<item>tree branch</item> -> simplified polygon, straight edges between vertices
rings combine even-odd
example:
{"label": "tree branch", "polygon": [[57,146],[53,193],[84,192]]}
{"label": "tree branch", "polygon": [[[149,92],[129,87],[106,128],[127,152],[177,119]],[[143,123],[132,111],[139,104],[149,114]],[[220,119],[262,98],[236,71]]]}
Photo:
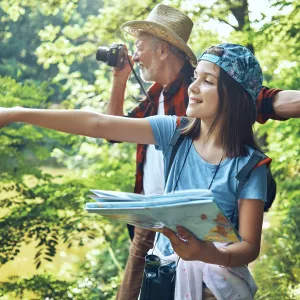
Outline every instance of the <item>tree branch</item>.
{"label": "tree branch", "polygon": [[237,31],[239,30],[239,27],[237,26],[235,26],[231,24],[225,20],[220,18],[219,19],[218,17],[219,21],[223,22],[231,27]]}

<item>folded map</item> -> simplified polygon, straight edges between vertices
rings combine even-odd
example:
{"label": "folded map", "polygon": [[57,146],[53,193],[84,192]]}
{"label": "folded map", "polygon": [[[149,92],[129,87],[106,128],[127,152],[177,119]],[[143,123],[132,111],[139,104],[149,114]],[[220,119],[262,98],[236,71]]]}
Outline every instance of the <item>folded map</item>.
{"label": "folded map", "polygon": [[203,188],[198,190],[190,190],[176,191],[172,193],[167,193],[163,195],[152,195],[148,196],[144,195],[122,192],[95,190],[90,191],[94,194],[90,196],[95,202],[86,203],[85,209],[90,213],[96,213],[109,218],[114,219],[143,228],[155,230],[165,226],[176,231],[176,226],[180,225],[188,229],[200,240],[218,242],[239,242],[241,239],[238,233],[234,227],[224,214],[221,208],[215,200],[211,191]]}

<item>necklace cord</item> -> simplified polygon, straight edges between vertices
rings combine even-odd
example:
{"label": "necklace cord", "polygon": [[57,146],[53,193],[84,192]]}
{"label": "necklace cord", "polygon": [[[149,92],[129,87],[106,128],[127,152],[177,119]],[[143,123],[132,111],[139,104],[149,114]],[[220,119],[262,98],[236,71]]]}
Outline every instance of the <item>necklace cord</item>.
{"label": "necklace cord", "polygon": [[[186,155],[182,166],[180,170],[179,175],[176,182],[175,186],[172,192],[174,193],[177,188],[181,174],[185,165],[187,158],[190,152],[190,150],[194,140],[192,139],[190,144]],[[209,191],[211,187],[217,173],[220,167],[222,161],[224,157],[224,154],[223,154],[216,168],[215,172],[209,185],[208,189]],[[160,232],[159,232],[155,241],[154,246],[152,250],[152,255],[154,252],[154,250],[157,244],[158,240],[160,236]],[[178,259],[176,264],[176,268],[177,268],[179,263],[180,258],[178,255]]]}

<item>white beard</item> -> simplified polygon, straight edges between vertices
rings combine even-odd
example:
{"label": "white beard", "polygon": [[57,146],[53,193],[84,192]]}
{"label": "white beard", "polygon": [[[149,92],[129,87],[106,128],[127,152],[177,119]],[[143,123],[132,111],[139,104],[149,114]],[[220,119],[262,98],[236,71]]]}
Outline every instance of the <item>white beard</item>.
{"label": "white beard", "polygon": [[151,72],[148,71],[150,70],[145,69],[141,69],[140,72],[140,76],[144,82],[151,82],[155,81],[153,80],[151,74],[152,76]]}
{"label": "white beard", "polygon": [[159,69],[156,61],[154,57],[153,56],[151,64],[149,68],[145,68],[145,67],[140,69],[140,75],[143,81],[146,82],[155,82],[156,80],[156,74],[158,74],[158,69]]}

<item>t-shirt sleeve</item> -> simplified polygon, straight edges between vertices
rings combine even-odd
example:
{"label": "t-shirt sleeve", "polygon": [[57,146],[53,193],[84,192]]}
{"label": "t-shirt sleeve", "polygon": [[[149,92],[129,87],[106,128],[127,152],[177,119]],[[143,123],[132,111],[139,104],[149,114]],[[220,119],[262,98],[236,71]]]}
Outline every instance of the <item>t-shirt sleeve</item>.
{"label": "t-shirt sleeve", "polygon": [[267,169],[266,165],[263,165],[257,168],[256,168],[252,171],[248,181],[246,183],[243,189],[239,198],[242,199],[258,199],[262,200],[266,203],[267,195]]}
{"label": "t-shirt sleeve", "polygon": [[149,122],[151,126],[152,130],[156,143],[156,149],[165,152],[168,146],[170,140],[173,134],[176,129],[176,116],[153,116],[145,118],[149,121]]}

